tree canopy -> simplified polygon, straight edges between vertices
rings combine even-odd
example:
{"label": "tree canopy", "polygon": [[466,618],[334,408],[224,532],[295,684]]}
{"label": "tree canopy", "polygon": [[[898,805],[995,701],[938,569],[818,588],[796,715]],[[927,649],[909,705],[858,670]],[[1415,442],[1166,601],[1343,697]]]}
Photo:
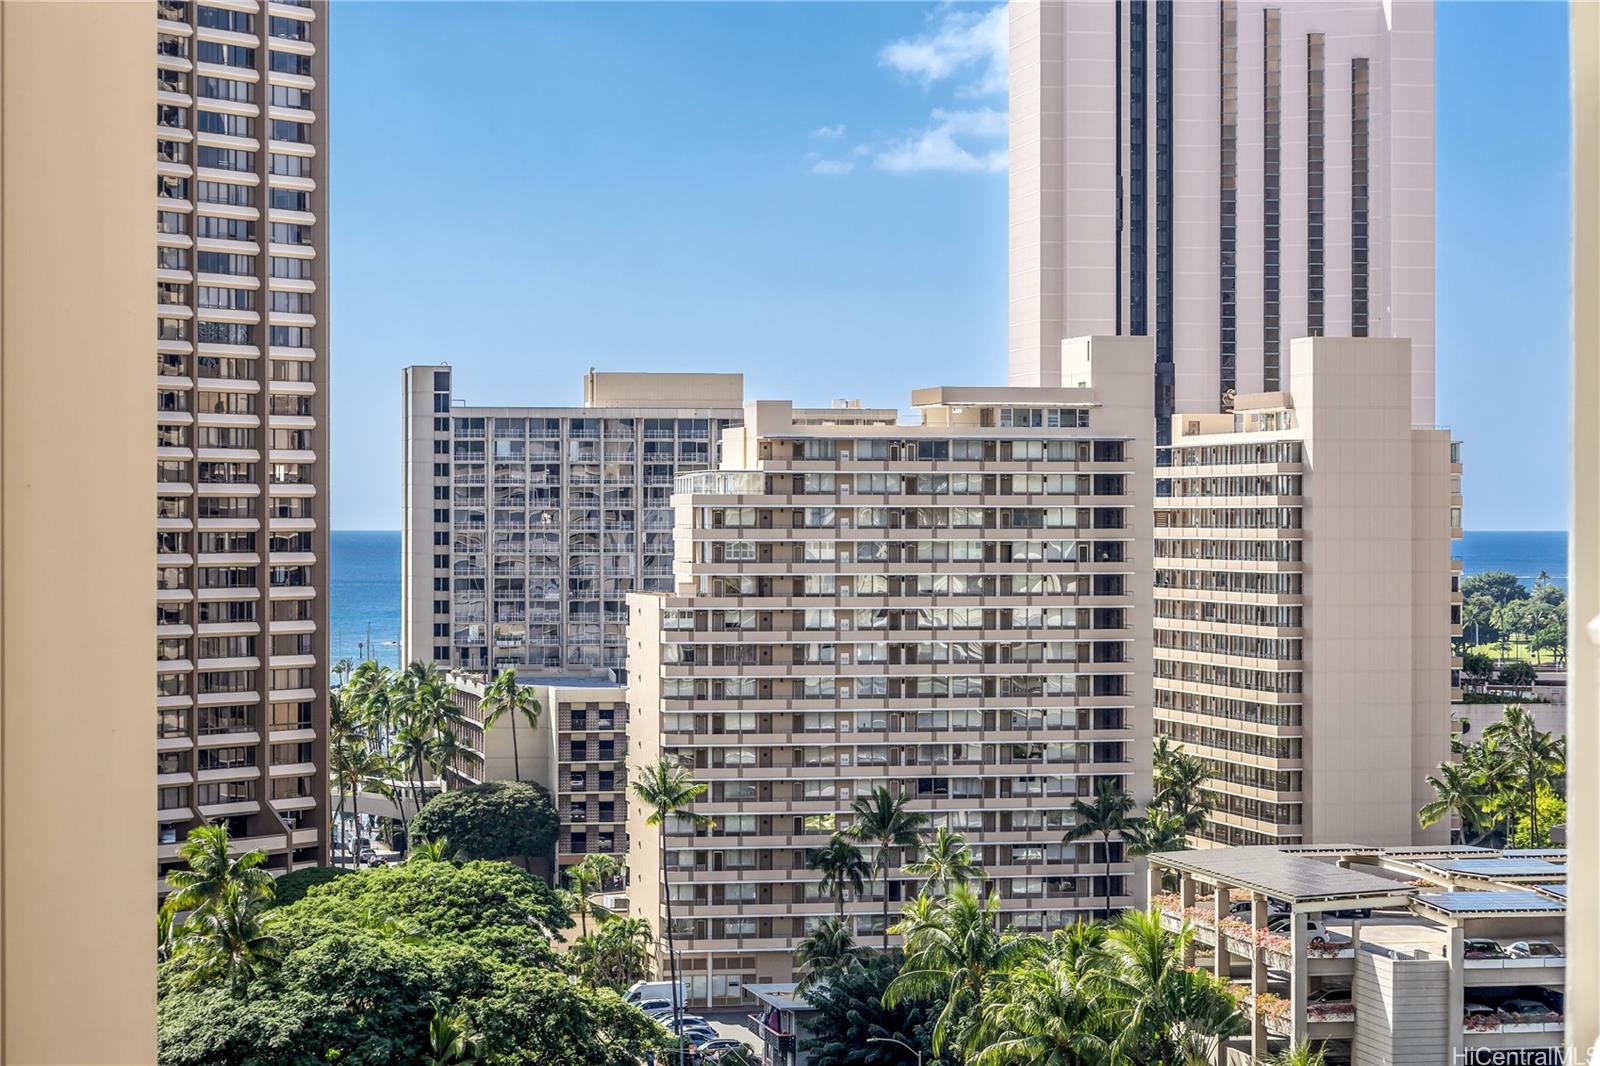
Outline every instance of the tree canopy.
{"label": "tree canopy", "polygon": [[932,1053],[932,1034],[938,1012],[937,1005],[925,1000],[906,999],[893,1008],[883,1005],[883,994],[899,972],[901,960],[897,954],[871,956],[864,964],[839,974],[807,997],[819,1011],[808,1024],[813,1036],[801,1041],[801,1049],[809,1054],[810,1066],[915,1066],[917,1058],[911,1051],[892,1043],[869,1043],[869,1038],[895,1038],[921,1050],[925,1066],[941,1062]]}
{"label": "tree canopy", "polygon": [[547,790],[536,784],[494,781],[445,792],[426,802],[411,824],[412,840],[448,839],[453,850],[468,860],[497,859],[505,860],[546,855],[554,842],[559,826],[557,813]]}
{"label": "tree canopy", "polygon": [[340,876],[301,899],[272,911],[265,923],[277,939],[282,964],[251,976],[242,996],[234,997],[223,982],[190,983],[182,956],[162,965],[158,1032],[163,1066],[310,1066],[334,1061],[361,1066],[426,1061],[431,1026],[443,1009],[477,1034],[498,1062],[550,1066],[630,1066],[665,1044],[666,1033],[611,991],[576,984],[560,967],[548,938],[571,921],[553,890],[518,868],[499,862],[422,862]]}
{"label": "tree canopy", "polygon": [[296,902],[304,897],[311,888],[328,882],[354,872],[349,869],[338,867],[306,867],[284,875],[275,881],[275,893],[271,906],[279,907]]}

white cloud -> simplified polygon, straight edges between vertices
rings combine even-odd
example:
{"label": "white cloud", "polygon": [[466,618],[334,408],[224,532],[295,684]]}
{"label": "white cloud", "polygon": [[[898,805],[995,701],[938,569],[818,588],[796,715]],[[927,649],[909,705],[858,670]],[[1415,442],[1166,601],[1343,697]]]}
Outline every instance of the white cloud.
{"label": "white cloud", "polygon": [[958,87],[960,96],[1004,92],[1007,86],[1008,29],[1006,7],[1001,5],[984,10],[953,8],[944,10],[932,32],[921,36],[894,41],[883,48],[879,57],[882,64],[900,72],[918,78],[926,85],[960,76],[975,76],[975,80]]}
{"label": "white cloud", "polygon": [[900,174],[934,171],[974,172],[1001,172],[1007,168],[1008,154],[1005,144],[971,144],[972,141],[993,141],[1007,134],[1007,115],[1003,112],[987,108],[951,112],[936,108],[932,113],[933,125],[895,142],[876,154],[873,164],[877,169]]}
{"label": "white cloud", "polygon": [[856,165],[853,160],[847,160],[820,159],[811,164],[810,173],[826,176],[840,176],[852,173]]}
{"label": "white cloud", "polygon": [[835,138],[843,136],[848,128],[844,124],[840,124],[826,125],[818,128],[813,131],[812,136],[820,138]]}

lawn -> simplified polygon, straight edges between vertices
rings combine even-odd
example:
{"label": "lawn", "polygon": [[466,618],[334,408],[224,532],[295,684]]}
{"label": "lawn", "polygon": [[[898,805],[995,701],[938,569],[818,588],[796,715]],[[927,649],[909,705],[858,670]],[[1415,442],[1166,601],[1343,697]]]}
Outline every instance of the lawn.
{"label": "lawn", "polygon": [[1503,649],[1499,643],[1490,643],[1474,646],[1468,646],[1467,651],[1480,653],[1486,655],[1497,662],[1524,661],[1536,664],[1555,665],[1557,660],[1554,652],[1549,650],[1532,653],[1528,644],[1524,643],[1510,642]]}

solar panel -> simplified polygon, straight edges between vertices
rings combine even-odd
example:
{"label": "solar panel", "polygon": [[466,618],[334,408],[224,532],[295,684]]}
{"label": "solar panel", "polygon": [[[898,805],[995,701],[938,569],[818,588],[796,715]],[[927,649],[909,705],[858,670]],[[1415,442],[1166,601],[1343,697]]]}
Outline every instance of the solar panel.
{"label": "solar panel", "polygon": [[1255,891],[1288,901],[1369,896],[1407,895],[1411,889],[1405,882],[1349,869],[1268,846],[1246,846],[1161,853],[1152,858],[1157,864]]}
{"label": "solar panel", "polygon": [[1556,897],[1562,900],[1567,900],[1567,887],[1565,883],[1553,883],[1534,886],[1536,890],[1544,894]]}
{"label": "solar panel", "polygon": [[1498,877],[1561,877],[1565,872],[1563,867],[1538,858],[1475,858],[1423,863],[1419,865],[1442,872],[1464,874],[1491,878]]}
{"label": "solar panel", "polygon": [[1565,911],[1564,904],[1532,891],[1464,891],[1443,893],[1423,893],[1414,897],[1417,902],[1443,912],[1457,915],[1514,913],[1531,911],[1557,913]]}

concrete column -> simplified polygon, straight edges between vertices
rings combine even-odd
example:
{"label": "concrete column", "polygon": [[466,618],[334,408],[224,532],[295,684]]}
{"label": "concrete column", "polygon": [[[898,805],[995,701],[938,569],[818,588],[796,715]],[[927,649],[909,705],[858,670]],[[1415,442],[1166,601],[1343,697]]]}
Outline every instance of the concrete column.
{"label": "concrete column", "polygon": [[[1193,906],[1195,895],[1195,885],[1191,876],[1186,872],[1181,872],[1180,876],[1179,893],[1181,911],[1186,911]],[[1184,966],[1193,966],[1195,961],[1195,951],[1192,939],[1184,952],[1183,962]]]}
{"label": "concrete column", "polygon": [[1229,916],[1230,898],[1228,887],[1218,884],[1215,888],[1213,899],[1213,910],[1216,933],[1217,948],[1214,957],[1214,974],[1221,979],[1226,980],[1230,977],[1231,964],[1231,954],[1225,942],[1222,924],[1224,919]]}
{"label": "concrete column", "polygon": [[1146,903],[1153,906],[1152,902],[1161,889],[1161,871],[1153,858],[1147,863],[1146,874]]}
{"label": "concrete column", "polygon": [[1461,1061],[1465,1042],[1462,1023],[1464,1007],[1464,927],[1458,923],[1451,926],[1447,950],[1449,966],[1446,1023],[1448,1062],[1453,1063]]}
{"label": "concrete column", "polygon": [[[1269,911],[1267,899],[1259,894],[1252,896],[1250,914],[1252,942],[1258,944],[1252,949],[1251,964],[1251,993],[1258,998],[1268,990],[1268,967],[1265,948],[1258,945],[1260,933],[1267,927]],[[1267,1029],[1259,1012],[1253,1012],[1251,1020],[1251,1054],[1254,1061],[1264,1061],[1269,1054]]]}
{"label": "concrete column", "polygon": [[1306,925],[1306,916],[1298,912],[1291,912],[1291,964],[1292,1026],[1291,1047],[1306,1039],[1307,1028],[1306,1009],[1307,1005],[1309,961],[1307,955],[1310,937]]}

